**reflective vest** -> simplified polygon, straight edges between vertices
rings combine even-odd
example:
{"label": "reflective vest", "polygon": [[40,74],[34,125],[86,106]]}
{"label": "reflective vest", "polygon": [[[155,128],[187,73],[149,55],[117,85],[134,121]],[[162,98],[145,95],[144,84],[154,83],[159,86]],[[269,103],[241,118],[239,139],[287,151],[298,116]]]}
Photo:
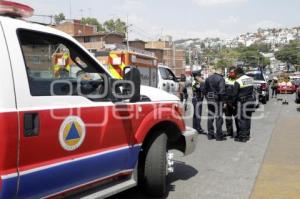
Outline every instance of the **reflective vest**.
{"label": "reflective vest", "polygon": [[70,56],[69,53],[64,53],[63,57],[66,63],[65,68],[69,73],[71,68],[69,60]]}
{"label": "reflective vest", "polygon": [[225,95],[224,99],[225,97],[224,101],[231,102],[235,101],[234,100],[234,85],[236,81],[235,79],[227,78],[225,80]]}
{"label": "reflective vest", "polygon": [[55,78],[60,78],[61,76],[61,74],[60,74],[63,69],[64,69],[68,72],[70,72],[71,68],[70,61],[69,62],[70,57],[69,53],[64,53],[62,57],[62,60],[63,58],[65,62],[65,66],[58,65],[56,62],[56,64],[52,66],[52,68],[54,75]]}
{"label": "reflective vest", "polygon": [[242,76],[236,80],[235,84],[238,84],[238,88],[239,88],[237,93],[238,97],[237,95],[239,101],[248,101],[253,100],[254,95],[254,91],[253,78],[250,77],[246,75],[244,75]]}

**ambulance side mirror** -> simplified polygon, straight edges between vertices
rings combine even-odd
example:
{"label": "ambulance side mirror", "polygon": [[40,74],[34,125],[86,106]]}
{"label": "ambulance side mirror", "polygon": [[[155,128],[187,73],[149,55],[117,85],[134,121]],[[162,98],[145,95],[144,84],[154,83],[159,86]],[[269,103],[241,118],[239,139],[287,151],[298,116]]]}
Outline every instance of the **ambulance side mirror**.
{"label": "ambulance side mirror", "polygon": [[123,71],[124,71],[124,75],[123,76],[126,81],[132,82],[133,85],[132,90],[133,95],[130,100],[130,102],[136,102],[140,101],[140,91],[141,81],[140,72],[137,68],[131,67],[125,67]]}

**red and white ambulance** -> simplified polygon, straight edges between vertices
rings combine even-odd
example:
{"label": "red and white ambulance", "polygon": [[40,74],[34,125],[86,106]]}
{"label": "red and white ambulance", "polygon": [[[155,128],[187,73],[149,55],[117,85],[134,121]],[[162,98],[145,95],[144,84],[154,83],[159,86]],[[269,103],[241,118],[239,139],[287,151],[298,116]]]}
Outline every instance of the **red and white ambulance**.
{"label": "red and white ambulance", "polygon": [[[52,28],[28,22],[19,17],[32,15],[33,10],[27,6],[5,1],[0,1],[0,50],[1,72],[0,95],[0,198],[41,198],[64,197],[92,187],[98,187],[92,197],[99,198],[107,197],[140,184],[143,189],[148,193],[155,196],[162,196],[166,191],[166,179],[172,165],[168,151],[175,148],[187,155],[193,152],[195,148],[197,137],[194,129],[186,127],[181,115],[182,111],[177,97],[153,88],[140,85],[139,71],[135,68],[127,68],[124,80],[115,80],[105,68],[85,49],[74,39],[68,35]],[[64,60],[57,60],[53,63],[54,57],[57,53],[67,53],[72,61],[66,70]],[[59,76],[53,73],[53,67],[61,67]]]}

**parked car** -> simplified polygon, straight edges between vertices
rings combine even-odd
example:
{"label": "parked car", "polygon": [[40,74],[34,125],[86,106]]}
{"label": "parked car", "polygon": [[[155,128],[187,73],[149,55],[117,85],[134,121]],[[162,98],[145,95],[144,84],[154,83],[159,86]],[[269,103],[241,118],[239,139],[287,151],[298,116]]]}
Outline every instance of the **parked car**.
{"label": "parked car", "polygon": [[290,82],[281,82],[278,84],[277,91],[280,94],[291,94],[295,93],[296,89],[295,85],[293,84],[291,83],[293,82],[288,81]]}
{"label": "parked car", "polygon": [[265,76],[262,71],[256,70],[258,71],[250,71],[245,74],[255,79],[254,80],[254,84],[255,90],[257,93],[258,99],[260,103],[266,104],[269,99],[269,85]]}

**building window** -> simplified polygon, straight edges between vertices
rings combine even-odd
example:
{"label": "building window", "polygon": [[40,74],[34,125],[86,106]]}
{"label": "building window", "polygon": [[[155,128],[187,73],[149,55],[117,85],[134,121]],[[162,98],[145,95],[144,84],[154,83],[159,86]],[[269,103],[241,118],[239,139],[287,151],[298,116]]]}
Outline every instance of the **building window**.
{"label": "building window", "polygon": [[84,43],[88,43],[91,42],[91,37],[84,37]]}

